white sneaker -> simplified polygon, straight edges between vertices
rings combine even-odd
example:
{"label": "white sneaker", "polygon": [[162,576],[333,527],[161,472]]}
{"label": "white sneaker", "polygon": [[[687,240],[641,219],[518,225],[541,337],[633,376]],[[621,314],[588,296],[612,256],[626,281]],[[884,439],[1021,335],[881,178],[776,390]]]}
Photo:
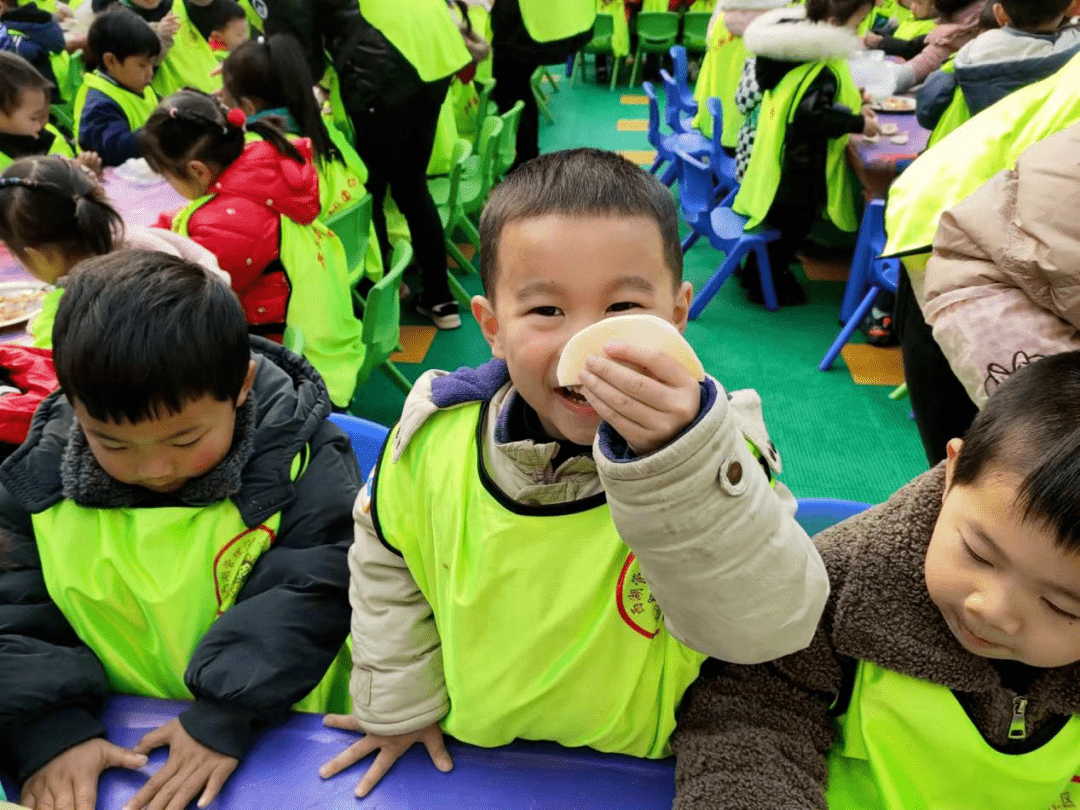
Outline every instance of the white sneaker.
{"label": "white sneaker", "polygon": [[428,307],[419,301],[416,306],[416,312],[430,319],[438,329],[448,330],[460,327],[462,322],[459,313],[459,308],[456,301],[450,301],[441,303]]}

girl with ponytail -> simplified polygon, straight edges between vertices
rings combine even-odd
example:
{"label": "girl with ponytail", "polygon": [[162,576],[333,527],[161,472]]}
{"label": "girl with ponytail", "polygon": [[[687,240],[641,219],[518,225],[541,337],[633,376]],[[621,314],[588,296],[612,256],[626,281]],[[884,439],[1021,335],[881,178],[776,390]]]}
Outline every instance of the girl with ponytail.
{"label": "girl with ponytail", "polygon": [[[51,155],[29,157],[14,162],[0,174],[0,239],[27,270],[44,282],[62,287],[62,280],[74,266],[84,259],[127,248],[162,251],[200,264],[219,273],[216,261],[211,253],[183,237],[154,229],[124,226],[120,216],[105,197],[102,186],[87,168],[66,157]],[[46,297],[43,310],[31,327],[35,346],[50,348],[53,316],[61,292],[58,288]]]}
{"label": "girl with ponytail", "polygon": [[289,140],[277,116],[248,121],[242,109],[224,107],[215,97],[187,88],[164,99],[140,131],[140,145],[147,163],[192,203],[174,215],[163,215],[157,224],[187,236],[211,251],[227,272],[245,310],[252,332],[280,340],[287,325],[303,334],[304,355],[323,376],[334,404],[341,409],[349,406],[362,360],[361,324],[354,316],[345,254],[339,239],[318,220],[320,209],[319,186],[311,139]]}
{"label": "girl with ponytail", "polygon": [[[227,105],[241,109],[247,117],[248,124],[272,116],[281,117],[290,136],[309,138],[319,180],[321,219],[325,221],[354,205],[366,194],[367,168],[343,133],[332,125],[328,127],[322,115],[313,92],[314,80],[299,44],[291,34],[279,34],[266,38],[261,36],[236,47],[222,65],[223,99]],[[372,222],[363,273],[373,282],[381,278],[383,270],[381,253]],[[349,281],[355,285],[361,272],[357,267],[356,276]]]}

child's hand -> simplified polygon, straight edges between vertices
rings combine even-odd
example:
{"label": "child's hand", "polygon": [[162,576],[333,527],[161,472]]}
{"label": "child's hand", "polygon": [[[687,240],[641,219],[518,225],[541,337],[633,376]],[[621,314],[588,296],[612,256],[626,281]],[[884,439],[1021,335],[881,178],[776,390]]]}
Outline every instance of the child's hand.
{"label": "child's hand", "polygon": [[876,113],[868,108],[863,108],[862,113],[864,122],[863,135],[870,137],[882,134]]}
{"label": "child's hand", "polygon": [[864,35],[863,40],[865,46],[871,49],[876,48],[883,42],[883,38],[881,35],[871,32],[869,32]]}
{"label": "child's hand", "polygon": [[102,168],[102,161],[99,155],[93,151],[86,151],[81,153],[75,158],[75,162],[81,165],[92,172],[95,176],[100,175]]}
{"label": "child's hand", "polygon": [[582,375],[582,393],[599,416],[621,435],[636,454],[642,455],[662,448],[675,438],[694,420],[700,409],[700,385],[681,364],[663,352],[614,342],[604,347],[605,356],[593,355],[586,360],[586,370]]}
{"label": "child's hand", "polygon": [[183,810],[198,795],[198,807],[203,808],[216,796],[238,764],[238,760],[211,750],[193,739],[185,730],[178,719],[174,719],[145,735],[133,749],[135,754],[145,754],[159,747],[170,747],[169,756],[166,762],[146,783],[125,806],[124,810],[139,810],[145,806],[149,810]]}
{"label": "child's hand", "polygon": [[109,768],[118,767],[137,769],[146,764],[147,758],[97,737],[70,748],[48,762],[28,779],[23,786],[20,800],[23,805],[41,810],[58,810],[62,808],[73,810],[95,810],[98,780],[101,772]]}
{"label": "child's hand", "polygon": [[[323,765],[319,772],[321,778],[326,779],[351,766],[374,751],[380,751],[374,761],[357,785],[355,792],[356,797],[362,798],[370,792],[402,754],[418,742],[423,743],[437,769],[442,772],[449,772],[454,765],[446,749],[440,727],[437,723],[407,734],[388,736],[367,734],[336,757]],[[329,727],[364,733],[352,715],[339,715],[329,714],[324,717],[324,724]]]}
{"label": "child's hand", "polygon": [[160,20],[158,30],[163,36],[172,37],[176,34],[180,26],[180,22],[177,16],[171,10]]}

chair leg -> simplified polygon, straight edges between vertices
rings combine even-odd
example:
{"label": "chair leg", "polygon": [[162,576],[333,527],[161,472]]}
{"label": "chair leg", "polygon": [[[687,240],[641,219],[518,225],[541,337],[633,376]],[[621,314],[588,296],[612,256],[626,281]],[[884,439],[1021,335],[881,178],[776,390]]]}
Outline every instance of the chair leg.
{"label": "chair leg", "polygon": [[682,242],[681,246],[683,253],[690,249],[700,238],[701,234],[694,230],[691,230],[691,233]]}
{"label": "chair leg", "polygon": [[534,89],[534,94],[539,109],[549,123],[554,124],[555,120],[547,105],[547,99],[541,91],[535,88]]}
{"label": "chair leg", "polygon": [[642,54],[642,50],[640,44],[639,44],[634,57],[630,81],[630,87],[636,86],[639,67]]}
{"label": "chair leg", "polygon": [[757,258],[757,266],[762,289],[764,306],[767,311],[774,312],[779,308],[774,285],[771,265],[769,261],[766,244],[762,243],[755,246],[754,251]]}
{"label": "chair leg", "polygon": [[388,360],[381,365],[383,370],[403,393],[407,395],[411,392],[412,384],[393,363]]}
{"label": "chair leg", "polygon": [[574,62],[574,55],[570,55],[572,56],[567,57],[565,71],[567,78],[570,78],[572,75],[573,66]]}
{"label": "chair leg", "polygon": [[611,73],[611,81],[609,89],[609,93],[614,90],[618,82],[619,70],[623,59],[612,54],[611,57],[612,62]]}
{"label": "chair leg", "polygon": [[665,161],[666,160],[657,153],[657,156],[652,164],[647,171],[651,174],[656,174],[656,173]]}
{"label": "chair leg", "polygon": [[457,264],[460,271],[464,273],[475,273],[476,269],[460,249],[447,233],[445,244],[448,253],[454,260]]}
{"label": "chair leg", "polygon": [[829,370],[836,358],[870,309],[880,291],[880,287],[872,286],[867,294],[848,320],[818,366],[819,370],[824,371]]}
{"label": "chair leg", "polygon": [[448,283],[451,291],[454,298],[462,309],[466,310],[470,307],[471,301],[471,296],[458,280],[453,273],[448,272]]}
{"label": "chair leg", "polygon": [[670,188],[674,183],[677,178],[678,172],[678,166],[676,161],[672,161],[671,165],[666,169],[661,177],[661,181],[666,187]]}
{"label": "chair leg", "polygon": [[583,81],[583,75],[579,77],[579,73],[583,74],[584,70],[584,58],[583,53],[579,51],[574,55],[568,58],[568,63],[571,67],[567,70],[572,88],[579,79]]}
{"label": "chair leg", "polygon": [[688,316],[690,320],[695,320],[738,266],[746,252],[745,246],[737,246],[724,260],[713,275],[703,286],[693,300]]}
{"label": "chair leg", "polygon": [[542,80],[546,80],[552,89],[552,93],[557,93],[560,89],[558,84],[551,72],[545,67],[543,67]]}
{"label": "chair leg", "polygon": [[[475,255],[479,257],[480,245],[480,235],[474,223],[467,217],[463,217],[458,223],[458,227],[465,236],[476,251]],[[469,262],[469,269],[475,270],[475,262]]]}

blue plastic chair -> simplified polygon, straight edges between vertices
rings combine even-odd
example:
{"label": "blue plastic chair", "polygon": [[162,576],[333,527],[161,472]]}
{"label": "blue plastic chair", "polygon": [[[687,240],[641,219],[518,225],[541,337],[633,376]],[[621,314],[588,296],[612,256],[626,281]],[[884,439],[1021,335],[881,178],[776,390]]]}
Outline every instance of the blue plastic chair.
{"label": "blue plastic chair", "polygon": [[828,371],[845,344],[870,310],[881,291],[896,293],[900,267],[899,260],[877,258],[885,246],[884,213],[884,200],[874,200],[867,204],[863,217],[841,308],[840,316],[844,326],[818,366],[821,371]]}
{"label": "blue plastic chair", "polygon": [[669,52],[672,59],[673,75],[678,91],[677,99],[679,108],[690,117],[696,116],[698,109],[698,104],[693,95],[693,91],[688,85],[688,60],[686,48],[682,45],[672,46]]}
{"label": "blue plastic chair", "polygon": [[714,124],[709,163],[715,182],[715,199],[722,200],[733,190],[737,190],[740,185],[736,177],[736,162],[734,158],[728,155],[722,144],[723,128],[723,112],[721,99],[715,97],[711,97],[706,100],[707,109],[714,119]]}
{"label": "blue plastic chair", "polygon": [[647,132],[648,141],[656,151],[657,157],[649,169],[649,173],[656,174],[665,163],[669,163],[660,178],[664,185],[670,187],[678,177],[679,170],[675,150],[680,149],[687,154],[698,156],[708,154],[711,149],[709,141],[698,132],[674,133],[666,136],[661,133],[659,104],[654,85],[650,82],[643,82],[643,88],[649,100],[649,126]]}
{"label": "blue plastic chair", "polygon": [[333,413],[328,419],[342,429],[349,437],[360,467],[362,476],[365,480],[370,472],[375,467],[390,430],[382,425],[353,415]]}
{"label": "blue plastic chair", "polygon": [[660,74],[663,83],[665,95],[664,120],[669,129],[674,133],[697,132],[691,126],[690,122],[691,118],[685,115],[685,109],[680,101],[680,88],[675,79],[665,70],[661,69]]}
{"label": "blue plastic chair", "polygon": [[797,521],[811,537],[820,532],[854,515],[862,512],[870,508],[871,504],[853,501],[817,498],[803,498],[798,500],[798,509],[795,517]]}
{"label": "blue plastic chair", "polygon": [[751,253],[755,255],[763,293],[765,308],[770,311],[778,310],[778,305],[766,246],[780,237],[779,231],[764,224],[749,231],[745,230],[748,219],[734,212],[730,206],[735,194],[734,190],[719,204],[714,203],[713,176],[710,166],[677,149],[678,166],[681,172],[679,199],[683,217],[693,232],[683,243],[684,252],[703,235],[714,248],[726,254],[723,262],[696,295],[690,309],[689,318],[695,319],[740,264],[744,257]]}

